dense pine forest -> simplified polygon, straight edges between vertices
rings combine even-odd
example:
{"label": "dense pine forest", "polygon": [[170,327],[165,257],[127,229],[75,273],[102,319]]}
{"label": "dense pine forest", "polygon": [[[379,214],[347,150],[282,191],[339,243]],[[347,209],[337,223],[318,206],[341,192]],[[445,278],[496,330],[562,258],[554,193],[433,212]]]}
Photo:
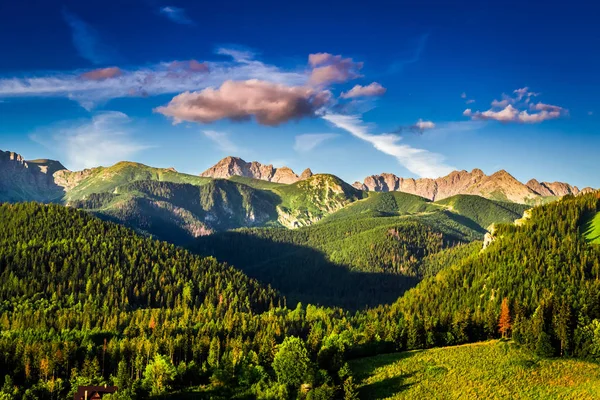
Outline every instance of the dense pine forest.
{"label": "dense pine forest", "polygon": [[[315,306],[291,300],[263,281],[250,278],[235,268],[166,243],[141,236],[124,227],[63,206],[29,203],[0,205],[0,295],[0,373],[3,377],[2,399],[61,399],[70,397],[79,384],[116,384],[120,389],[116,399],[140,399],[171,394],[176,398],[191,390],[195,398],[328,399],[357,399],[355,381],[347,362],[362,357],[403,350],[460,344],[501,337],[509,338],[542,357],[574,357],[590,359],[600,358],[600,249],[583,234],[600,209],[600,196],[590,193],[537,207],[519,224],[496,225],[493,242],[482,251],[481,242],[433,231],[412,218],[393,229],[386,227],[384,238],[394,244],[395,252],[373,251],[398,262],[376,264],[371,258],[356,258],[355,272],[366,276],[382,272],[367,269],[371,265],[409,266],[410,275],[423,280],[393,304],[355,311],[335,307]],[[319,229],[292,231],[274,230],[289,243],[320,242]],[[311,272],[315,287],[326,287],[316,269]],[[351,218],[356,224],[370,223],[371,219]],[[265,239],[255,232],[256,243]],[[344,253],[328,252],[343,259]],[[257,244],[256,252],[267,251]],[[232,232],[232,237],[249,234]]]}

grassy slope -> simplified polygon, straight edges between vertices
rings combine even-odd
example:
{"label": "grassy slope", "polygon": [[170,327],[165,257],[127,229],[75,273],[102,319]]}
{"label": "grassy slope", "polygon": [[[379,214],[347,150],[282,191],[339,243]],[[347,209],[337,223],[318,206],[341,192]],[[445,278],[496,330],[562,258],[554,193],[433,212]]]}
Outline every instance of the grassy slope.
{"label": "grassy slope", "polygon": [[585,222],[582,228],[584,236],[588,242],[598,244],[600,244],[600,212],[597,212],[589,218],[587,222]]}
{"label": "grassy slope", "polygon": [[213,179],[180,173],[170,170],[150,167],[142,164],[130,162],[121,162],[109,167],[99,167],[92,170],[89,176],[84,179],[75,187],[67,193],[64,199],[68,201],[81,199],[93,193],[112,192],[120,186],[136,181],[144,180],[161,181],[180,183],[186,183],[196,185],[203,185],[210,182]]}
{"label": "grassy slope", "polygon": [[468,195],[457,195],[435,202],[437,204],[448,207],[451,210],[476,222],[481,226],[487,229],[492,223],[509,222],[513,222],[514,220],[522,217],[524,211],[531,207],[526,205],[492,200],[486,199],[480,196]]}
{"label": "grassy slope", "polygon": [[600,368],[599,364],[569,359],[541,359],[509,342],[492,341],[460,346],[390,354],[356,360],[351,363],[360,391],[361,398],[370,399],[454,399],[458,398],[487,399],[553,399],[557,398],[596,399],[600,397]]}
{"label": "grassy slope", "polygon": [[322,222],[329,222],[349,217],[354,218],[385,217],[398,216],[408,214],[413,214],[436,210],[439,209],[426,199],[415,195],[399,192],[389,192],[385,193],[379,192],[369,192],[368,197],[349,205],[341,210],[325,218]]}

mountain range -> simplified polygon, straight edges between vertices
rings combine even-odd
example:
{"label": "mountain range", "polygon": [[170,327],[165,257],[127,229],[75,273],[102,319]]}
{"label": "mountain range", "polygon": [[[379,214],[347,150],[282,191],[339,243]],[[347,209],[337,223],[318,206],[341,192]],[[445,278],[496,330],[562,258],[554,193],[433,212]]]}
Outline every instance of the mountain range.
{"label": "mountain range", "polygon": [[566,183],[558,182],[538,182],[535,178],[523,184],[503,169],[489,176],[479,169],[474,169],[470,172],[463,171],[453,171],[449,175],[434,179],[426,178],[416,179],[399,177],[393,174],[385,173],[378,175],[373,175],[366,178],[363,183],[356,182],[352,185],[360,190],[376,191],[378,192],[399,191],[418,195],[434,201],[450,197],[459,194],[468,194],[477,195],[491,199],[529,204],[538,202],[541,197],[561,197],[568,194],[588,193],[594,190],[588,187],[581,190],[577,187]]}
{"label": "mountain range", "polygon": [[[375,193],[396,192],[416,195],[424,200],[437,202],[459,195],[475,195],[495,201],[525,204],[537,204],[569,194],[589,193],[590,188],[580,190],[576,187],[565,183],[550,183],[533,180],[523,184],[503,170],[487,176],[480,170],[453,172],[447,176],[435,179],[404,179],[392,174],[373,175],[365,179],[364,183],[348,184],[334,175],[314,173],[308,168],[298,175],[288,167],[277,168],[254,161],[250,163],[236,157],[226,157],[198,176],[178,172],[171,168],[156,168],[133,162],[121,162],[109,167],[99,167],[77,171],[68,171],[58,160],[26,160],[18,153],[0,151],[0,202],[33,201],[62,204],[89,211],[103,218],[122,223],[144,233],[177,243],[185,243],[197,237],[238,228],[269,227],[297,228],[312,225],[322,220],[337,219],[336,215],[349,205],[363,199],[374,199]],[[437,208],[451,209],[451,205],[436,203]],[[376,202],[396,201],[396,198],[381,198]],[[338,215],[353,214],[357,207]],[[421,208],[431,211],[430,205]],[[488,225],[481,225],[479,229],[486,229]]]}

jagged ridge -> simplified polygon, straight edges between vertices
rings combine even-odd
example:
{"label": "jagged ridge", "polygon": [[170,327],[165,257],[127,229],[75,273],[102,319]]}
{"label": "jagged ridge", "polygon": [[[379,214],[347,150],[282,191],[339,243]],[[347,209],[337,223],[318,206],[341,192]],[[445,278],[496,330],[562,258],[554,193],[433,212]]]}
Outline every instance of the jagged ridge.
{"label": "jagged ridge", "polygon": [[275,168],[272,164],[265,165],[255,161],[249,163],[240,158],[230,156],[221,160],[216,164],[199,175],[205,177],[227,179],[233,176],[239,176],[279,183],[290,184],[309,178],[313,175],[312,171],[308,168],[298,175],[291,169],[287,167]]}
{"label": "jagged ridge", "polygon": [[579,189],[566,183],[557,182],[551,183],[545,182],[541,183],[534,179],[524,184],[504,170],[499,171],[489,176],[479,169],[475,169],[470,172],[465,170],[452,172],[446,176],[434,179],[428,178],[415,179],[411,178],[404,178],[388,173],[366,177],[364,183],[356,182],[352,186],[361,190],[382,192],[399,191],[418,195],[434,201],[444,199],[459,194],[472,194],[492,199],[522,203],[529,203],[536,202],[542,197],[559,197],[569,194],[587,193],[593,190],[591,188]]}

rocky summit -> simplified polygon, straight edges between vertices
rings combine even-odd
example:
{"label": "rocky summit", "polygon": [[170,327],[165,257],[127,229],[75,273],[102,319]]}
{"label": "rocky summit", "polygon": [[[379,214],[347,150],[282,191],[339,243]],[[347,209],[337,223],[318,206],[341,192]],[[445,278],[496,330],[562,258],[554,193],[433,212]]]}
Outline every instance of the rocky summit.
{"label": "rocky summit", "polygon": [[61,187],[55,184],[53,174],[58,171],[66,169],[59,161],[42,159],[36,160],[25,160],[21,155],[14,152],[0,150],[0,201],[16,202],[17,201],[28,201],[33,200],[43,202],[47,202],[61,197],[63,192]]}
{"label": "rocky summit", "polygon": [[577,195],[582,192],[590,192],[592,188],[579,189],[566,183],[556,182],[538,182],[535,178],[524,184],[519,181],[507,172],[502,170],[488,176],[481,169],[475,169],[470,172],[465,170],[452,172],[446,176],[434,179],[428,178],[413,179],[399,177],[393,174],[387,173],[366,177],[363,183],[357,181],[352,185],[359,190],[382,192],[399,191],[417,195],[434,201],[450,197],[459,194],[471,194],[493,199],[522,203],[530,203],[535,202],[542,197],[559,197],[569,194]]}
{"label": "rocky summit", "polygon": [[239,176],[262,180],[277,183],[290,184],[311,177],[313,174],[311,170],[307,168],[299,177],[291,168],[285,167],[275,168],[272,164],[265,165],[255,161],[251,162],[247,162],[240,158],[228,156],[210,168],[203,172],[200,176],[205,177],[226,179],[235,176]]}

